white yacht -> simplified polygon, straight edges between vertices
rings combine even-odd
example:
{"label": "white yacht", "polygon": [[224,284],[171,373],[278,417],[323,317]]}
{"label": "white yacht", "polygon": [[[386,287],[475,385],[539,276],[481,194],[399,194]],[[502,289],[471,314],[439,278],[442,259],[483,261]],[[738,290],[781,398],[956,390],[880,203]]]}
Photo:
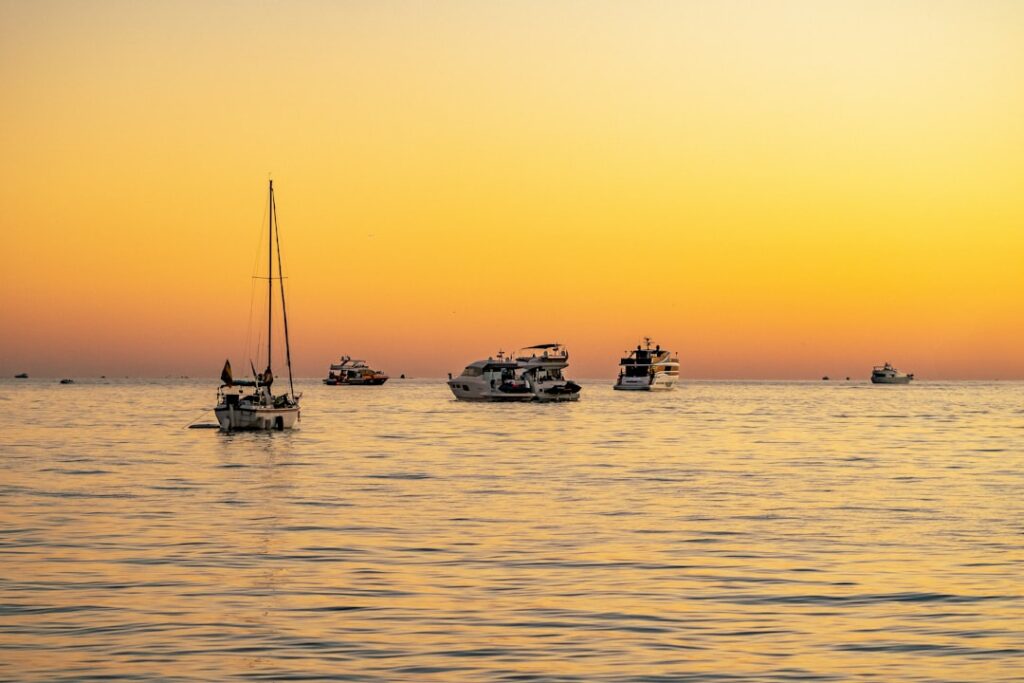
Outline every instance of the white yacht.
{"label": "white yacht", "polygon": [[670,351],[664,350],[658,345],[652,348],[652,338],[644,337],[644,345],[639,345],[625,357],[620,359],[620,371],[614,389],[643,391],[662,390],[671,390],[678,379],[679,371],[679,360]]}
{"label": "white yacht", "polygon": [[[268,238],[267,343],[267,367],[263,373],[259,373],[252,367],[254,378],[250,380],[235,380],[232,373],[230,362],[226,361],[221,376],[222,384],[218,391],[218,402],[214,411],[221,429],[225,431],[244,430],[278,430],[291,429],[300,417],[299,400],[302,395],[295,393],[293,384],[290,351],[279,238],[277,228],[276,207],[272,181],[270,181],[268,218],[269,222]],[[271,369],[273,330],[273,301],[275,297],[274,280],[279,282],[289,387],[288,391],[275,395],[272,391],[274,377]],[[274,261],[275,243],[277,256],[277,277],[274,276]]]}
{"label": "white yacht", "polygon": [[524,348],[517,352],[518,374],[528,386],[536,401],[574,401],[579,399],[581,386],[565,378],[562,371],[568,366],[569,355],[566,348],[558,343],[547,343]]}
{"label": "white yacht", "polygon": [[895,369],[890,363],[886,362],[883,366],[877,366],[873,368],[871,376],[871,382],[875,384],[909,384],[914,378],[913,373],[902,373]]}
{"label": "white yacht", "polygon": [[447,383],[456,398],[460,400],[507,402],[511,401],[524,402],[535,400],[533,392],[517,371],[519,366],[515,359],[507,356],[500,350],[496,357],[490,357],[485,360],[479,360],[466,366],[460,375],[453,378],[450,373]]}

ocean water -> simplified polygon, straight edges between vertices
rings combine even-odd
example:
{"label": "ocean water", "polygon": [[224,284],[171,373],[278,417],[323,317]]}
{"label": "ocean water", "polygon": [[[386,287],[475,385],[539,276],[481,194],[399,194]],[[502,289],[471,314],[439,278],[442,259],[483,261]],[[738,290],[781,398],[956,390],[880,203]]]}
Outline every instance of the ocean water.
{"label": "ocean water", "polygon": [[215,381],[83,381],[70,387],[35,379],[0,384],[0,679],[23,681],[149,680],[554,681],[1024,681],[1024,383],[919,383],[905,388],[853,383],[687,382],[670,394],[613,393],[608,382],[586,382],[579,404],[483,405],[454,402],[441,381],[392,381],[383,387],[328,387],[305,381],[301,428],[291,433],[234,434],[184,429],[215,399]]}

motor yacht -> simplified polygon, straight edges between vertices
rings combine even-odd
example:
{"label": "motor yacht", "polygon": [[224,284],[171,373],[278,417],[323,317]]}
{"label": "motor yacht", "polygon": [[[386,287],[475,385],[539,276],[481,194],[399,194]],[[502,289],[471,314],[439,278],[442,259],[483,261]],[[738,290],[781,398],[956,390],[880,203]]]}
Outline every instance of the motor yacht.
{"label": "motor yacht", "polygon": [[531,388],[518,372],[519,365],[515,359],[506,355],[503,351],[499,351],[496,357],[492,356],[484,360],[479,360],[467,365],[460,375],[453,378],[450,374],[447,383],[456,399],[470,401],[515,402],[525,402],[534,400],[535,396]]}
{"label": "motor yacht", "polygon": [[620,359],[620,371],[614,389],[619,390],[651,391],[656,390],[671,390],[678,379],[679,371],[679,360],[670,351],[664,350],[658,344],[653,347],[651,338],[645,336],[643,345],[639,345],[625,357]]}
{"label": "motor yacht", "polygon": [[322,381],[328,385],[358,385],[363,386],[384,384],[390,377],[381,371],[370,368],[365,361],[351,358],[350,356],[342,356],[339,364],[332,364],[329,369],[329,375]]}
{"label": "motor yacht", "polygon": [[883,366],[877,366],[873,368],[871,376],[871,382],[875,384],[909,384],[914,378],[914,373],[902,373],[893,367],[890,363],[886,362]]}
{"label": "motor yacht", "polygon": [[568,365],[569,354],[566,348],[558,343],[548,343],[527,347],[517,352],[518,374],[530,389],[536,401],[544,402],[553,401],[574,401],[579,399],[581,386],[563,376],[563,371]]}

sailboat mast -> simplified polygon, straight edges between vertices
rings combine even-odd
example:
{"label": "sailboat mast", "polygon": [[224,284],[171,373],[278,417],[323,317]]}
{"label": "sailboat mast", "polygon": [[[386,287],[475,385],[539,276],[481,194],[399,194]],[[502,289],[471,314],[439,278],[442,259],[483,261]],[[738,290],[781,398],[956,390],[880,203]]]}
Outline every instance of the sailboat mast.
{"label": "sailboat mast", "polygon": [[273,272],[273,213],[272,209],[273,205],[273,180],[269,180],[269,196],[270,210],[268,210],[268,316],[267,323],[268,327],[267,338],[268,360],[267,365],[268,371],[271,367],[272,361],[272,330]]}
{"label": "sailboat mast", "polygon": [[280,283],[281,303],[285,344],[286,360],[288,372],[290,393],[293,397],[295,396],[292,372],[292,367],[290,355],[290,345],[285,293],[284,286],[283,267],[281,255],[279,231],[279,224],[276,214],[276,201],[271,197],[271,209],[277,229],[275,236],[277,255],[277,261]]}

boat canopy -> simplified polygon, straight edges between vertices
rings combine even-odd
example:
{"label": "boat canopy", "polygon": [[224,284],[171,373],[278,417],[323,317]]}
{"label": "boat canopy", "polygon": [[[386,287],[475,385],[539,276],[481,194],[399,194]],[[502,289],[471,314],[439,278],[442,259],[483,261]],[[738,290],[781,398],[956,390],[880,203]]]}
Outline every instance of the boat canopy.
{"label": "boat canopy", "polygon": [[[561,343],[548,343],[525,347],[517,351],[515,355],[518,361],[523,362],[530,361],[534,359],[555,360],[564,360],[569,358],[568,350]],[[543,351],[542,355],[538,355],[537,351]]]}
{"label": "boat canopy", "polygon": [[367,368],[365,361],[359,360],[353,360],[351,361],[347,361],[340,364],[334,364],[330,365],[330,370],[341,370],[363,368]]}

